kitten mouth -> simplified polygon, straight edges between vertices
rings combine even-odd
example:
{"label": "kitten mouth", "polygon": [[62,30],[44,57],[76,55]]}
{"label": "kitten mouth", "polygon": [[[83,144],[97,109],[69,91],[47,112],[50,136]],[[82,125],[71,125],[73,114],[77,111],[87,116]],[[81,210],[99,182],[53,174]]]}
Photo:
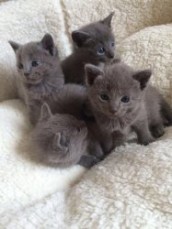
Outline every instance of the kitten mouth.
{"label": "kitten mouth", "polygon": [[111,112],[109,114],[110,119],[111,118],[118,118],[119,116],[120,115],[116,112],[117,113]]}
{"label": "kitten mouth", "polygon": [[27,79],[27,82],[31,84],[37,84],[41,82],[41,78],[37,79],[35,78],[31,78],[33,79]]}

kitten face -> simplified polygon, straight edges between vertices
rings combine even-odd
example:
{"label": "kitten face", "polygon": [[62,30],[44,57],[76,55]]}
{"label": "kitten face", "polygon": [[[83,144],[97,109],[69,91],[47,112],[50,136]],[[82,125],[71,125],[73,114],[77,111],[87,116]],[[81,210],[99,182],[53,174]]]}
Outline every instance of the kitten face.
{"label": "kitten face", "polygon": [[147,69],[146,71],[134,72],[131,68],[126,65],[122,63],[118,63],[109,65],[105,68],[103,72],[99,69],[91,65],[86,65],[87,84],[89,87],[89,92],[88,90],[90,101],[94,109],[102,113],[107,117],[111,119],[115,119],[124,120],[130,122],[132,118],[132,114],[136,112],[139,109],[142,99],[144,93],[143,92],[147,82],[151,74]]}
{"label": "kitten face", "polygon": [[17,62],[17,68],[23,81],[26,83],[31,84],[38,84],[43,81],[48,79],[47,78],[47,77],[52,70],[52,69],[56,68],[58,60],[57,50],[54,44],[53,38],[52,38],[50,34],[46,34],[40,42],[31,42],[24,45],[20,45],[16,43],[11,41],[9,42],[11,45],[16,54]]}
{"label": "kitten face", "polygon": [[86,140],[87,136],[87,128],[84,122],[77,120],[74,116],[66,114],[60,114],[52,115],[52,114],[47,104],[43,104],[41,111],[41,116],[35,131],[34,136],[35,142],[38,144],[42,151],[42,154],[50,155],[48,162],[53,163],[51,156],[54,155],[54,159],[59,163],[71,163],[79,161],[81,154],[84,154],[86,152],[87,142]]}
{"label": "kitten face", "polygon": [[72,38],[74,42],[78,48],[85,48],[89,49],[91,53],[99,59],[99,61],[105,62],[114,57],[114,55],[115,41],[114,36],[111,30],[111,22],[113,14],[112,12],[108,17],[101,21],[95,22],[97,23],[92,23],[78,30],[72,32]]}

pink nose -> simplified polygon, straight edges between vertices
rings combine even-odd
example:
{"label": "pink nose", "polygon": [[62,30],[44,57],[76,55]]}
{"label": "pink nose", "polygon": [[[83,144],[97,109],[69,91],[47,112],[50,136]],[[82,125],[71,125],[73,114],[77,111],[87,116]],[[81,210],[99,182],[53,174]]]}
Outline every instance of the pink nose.
{"label": "pink nose", "polygon": [[111,107],[110,112],[115,115],[117,112],[117,110],[112,108]]}

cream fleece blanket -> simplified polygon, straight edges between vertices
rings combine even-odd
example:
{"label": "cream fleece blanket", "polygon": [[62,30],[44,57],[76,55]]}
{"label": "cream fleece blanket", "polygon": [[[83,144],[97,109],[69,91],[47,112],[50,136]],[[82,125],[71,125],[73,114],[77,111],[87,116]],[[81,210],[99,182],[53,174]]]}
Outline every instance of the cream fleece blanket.
{"label": "cream fleece blanket", "polygon": [[42,228],[46,229],[69,228],[77,229],[81,228],[102,229],[144,228],[148,229],[161,228],[172,228],[172,128],[168,128],[162,138],[146,147],[131,143],[118,148],[105,160],[87,172],[79,166],[63,170],[54,169],[31,162],[28,158],[28,153],[35,153],[29,140],[29,135],[32,128],[29,122],[25,107],[17,97],[15,82],[16,73],[15,68],[15,56],[7,41],[12,40],[23,43],[32,40],[40,39],[47,31],[52,34],[60,50],[61,59],[70,53],[71,49],[69,32],[86,23],[97,20],[108,15],[111,10],[115,12],[113,23],[113,29],[116,35],[117,45],[117,51],[128,64],[138,68],[152,67],[153,71],[152,83],[158,87],[172,105],[172,23],[172,0],[166,0],[115,0],[90,0],[86,1],[76,0],[18,0],[4,1],[0,0],[0,6],[0,105],[0,229],[9,228],[13,229],[24,228],[28,229]]}

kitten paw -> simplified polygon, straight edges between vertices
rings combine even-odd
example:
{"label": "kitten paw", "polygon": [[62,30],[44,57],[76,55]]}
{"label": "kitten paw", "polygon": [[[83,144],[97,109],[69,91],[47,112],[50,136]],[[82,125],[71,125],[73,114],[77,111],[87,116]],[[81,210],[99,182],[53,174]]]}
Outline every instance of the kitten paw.
{"label": "kitten paw", "polygon": [[124,145],[124,144],[126,141],[126,136],[122,133],[118,132],[114,132],[113,135],[113,144],[114,148],[118,147],[119,146]]}
{"label": "kitten paw", "polygon": [[155,141],[156,140],[152,137],[148,138],[147,138],[140,140],[138,140],[138,143],[142,145],[146,145],[145,146]]}
{"label": "kitten paw", "polygon": [[101,161],[100,159],[94,156],[90,155],[83,155],[80,159],[78,163],[80,165],[88,169],[90,168],[96,164]]}
{"label": "kitten paw", "polygon": [[151,130],[151,134],[152,132],[153,137],[158,138],[164,135],[164,127],[160,125],[158,126],[154,126],[150,128]]}

